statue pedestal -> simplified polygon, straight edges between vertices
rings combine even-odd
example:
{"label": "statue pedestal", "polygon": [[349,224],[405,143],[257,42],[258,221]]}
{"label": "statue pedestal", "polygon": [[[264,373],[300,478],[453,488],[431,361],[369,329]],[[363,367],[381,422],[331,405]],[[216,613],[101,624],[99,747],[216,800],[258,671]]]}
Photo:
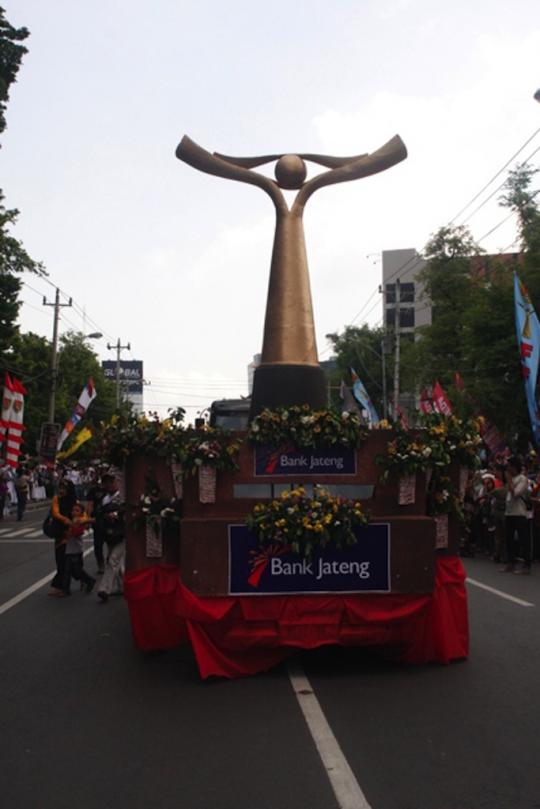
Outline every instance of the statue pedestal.
{"label": "statue pedestal", "polygon": [[264,364],[257,367],[254,372],[251,412],[250,416],[251,420],[265,408],[275,409],[276,407],[309,404],[312,409],[325,409],[328,400],[326,375],[320,366],[310,365],[284,364]]}

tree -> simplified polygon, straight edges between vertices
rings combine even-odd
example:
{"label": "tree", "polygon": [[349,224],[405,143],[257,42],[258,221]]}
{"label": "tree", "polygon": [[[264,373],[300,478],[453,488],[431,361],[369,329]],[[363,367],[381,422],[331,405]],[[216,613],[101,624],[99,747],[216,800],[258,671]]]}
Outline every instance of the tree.
{"label": "tree", "polygon": [[409,362],[413,369],[417,384],[421,386],[429,385],[437,378],[446,387],[452,383],[454,374],[470,361],[466,354],[466,340],[467,326],[466,309],[475,299],[479,290],[478,280],[472,270],[473,257],[482,253],[467,228],[446,226],[439,229],[426,244],[423,253],[427,262],[419,277],[432,309],[432,324],[420,330],[421,338],[410,352]]}
{"label": "tree", "polygon": [[523,257],[523,263],[519,270],[520,277],[527,287],[537,313],[540,307],[540,214],[537,203],[537,198],[540,191],[532,189],[532,182],[539,171],[525,163],[518,166],[510,172],[505,187],[505,192],[499,199],[499,204],[514,211],[517,215],[520,240]]}
{"label": "tree", "polygon": [[[337,368],[333,381],[337,387],[343,378],[346,382],[350,377],[350,368],[354,369],[362,380],[375,407],[381,416],[384,411],[383,402],[382,363],[382,343],[385,333],[382,328],[372,329],[365,324],[360,327],[352,326],[347,326],[341,334],[337,333],[327,334],[327,338],[332,344],[336,359]],[[390,369],[387,367],[387,384],[390,379]]]}
{"label": "tree", "polygon": [[[115,411],[116,394],[114,385],[105,378],[97,356],[88,345],[83,334],[69,331],[61,337],[58,356],[59,368],[56,397],[56,409],[55,420],[63,426],[71,415],[83,388],[90,377],[94,380],[97,396],[80,426],[96,427],[102,420],[107,421]],[[21,380],[28,391],[25,400],[25,453],[34,454],[40,434],[42,422],[48,421],[48,406],[51,383],[50,364],[51,346],[47,339],[32,333],[16,334],[7,359],[6,368]]]}
{"label": "tree", "polygon": [[[16,324],[20,304],[18,297],[21,287],[20,274],[25,271],[40,274],[45,274],[43,266],[28,255],[21,242],[9,233],[9,227],[15,225],[19,211],[15,209],[6,209],[4,205],[4,195],[0,189],[0,364],[5,358],[5,353],[10,346],[17,328]],[[15,29],[5,18],[5,11],[0,6],[0,134],[6,127],[5,113],[11,85],[16,81],[22,58],[27,50],[21,43],[30,34],[26,28]]]}

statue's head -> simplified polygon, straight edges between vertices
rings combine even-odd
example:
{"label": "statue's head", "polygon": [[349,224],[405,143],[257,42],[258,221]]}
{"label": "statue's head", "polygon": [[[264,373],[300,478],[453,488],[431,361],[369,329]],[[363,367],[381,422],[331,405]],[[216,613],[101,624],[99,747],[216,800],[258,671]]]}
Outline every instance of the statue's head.
{"label": "statue's head", "polygon": [[275,176],[279,187],[284,189],[295,190],[300,188],[305,180],[307,175],[307,171],[305,163],[303,159],[297,155],[293,154],[288,154],[280,157],[275,166]]}

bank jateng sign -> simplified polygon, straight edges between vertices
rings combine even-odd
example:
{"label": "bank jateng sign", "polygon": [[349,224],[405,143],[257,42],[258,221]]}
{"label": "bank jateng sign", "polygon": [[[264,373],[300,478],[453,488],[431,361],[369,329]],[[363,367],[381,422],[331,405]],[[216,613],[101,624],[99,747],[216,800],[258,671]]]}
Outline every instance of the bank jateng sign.
{"label": "bank jateng sign", "polygon": [[283,447],[279,448],[266,446],[255,447],[255,468],[254,473],[256,477],[275,475],[305,476],[316,475],[354,475],[356,471],[356,450],[340,447],[317,450],[299,450],[289,447]]}
{"label": "bank jateng sign", "polygon": [[390,526],[386,523],[372,523],[358,530],[358,543],[340,550],[329,546],[308,561],[277,544],[262,550],[256,535],[248,530],[245,525],[229,525],[229,593],[240,595],[256,595],[284,593],[367,592],[389,592],[391,588],[390,553]]}

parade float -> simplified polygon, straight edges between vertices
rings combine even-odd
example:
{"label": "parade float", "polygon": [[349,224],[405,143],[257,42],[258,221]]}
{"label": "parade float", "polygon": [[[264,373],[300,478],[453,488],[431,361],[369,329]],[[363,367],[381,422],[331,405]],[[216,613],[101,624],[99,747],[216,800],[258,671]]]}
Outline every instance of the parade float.
{"label": "parade float", "polygon": [[[125,590],[136,647],[147,652],[190,642],[201,676],[237,677],[266,670],[297,650],[330,644],[375,646],[393,659],[414,663],[443,662],[465,658],[469,652],[465,575],[458,556],[460,508],[469,467],[475,466],[478,437],[472,426],[452,417],[432,416],[415,432],[386,424],[368,431],[355,413],[327,410],[325,376],[318,362],[302,217],[307,198],[319,187],[368,176],[391,167],[407,156],[399,136],[373,154],[346,158],[306,154],[232,158],[207,152],[185,136],[176,152],[181,160],[204,172],[258,186],[270,196],[276,209],[276,229],[270,274],[261,364],[255,371],[248,429],[231,433],[205,425],[197,429],[184,426],[181,409],[167,419],[130,417],[110,425],[103,434],[103,450],[109,460],[124,469],[126,502],[126,561]],[[306,181],[306,160],[330,169]],[[276,160],[275,181],[252,168]],[[290,208],[281,189],[299,190]]]}

